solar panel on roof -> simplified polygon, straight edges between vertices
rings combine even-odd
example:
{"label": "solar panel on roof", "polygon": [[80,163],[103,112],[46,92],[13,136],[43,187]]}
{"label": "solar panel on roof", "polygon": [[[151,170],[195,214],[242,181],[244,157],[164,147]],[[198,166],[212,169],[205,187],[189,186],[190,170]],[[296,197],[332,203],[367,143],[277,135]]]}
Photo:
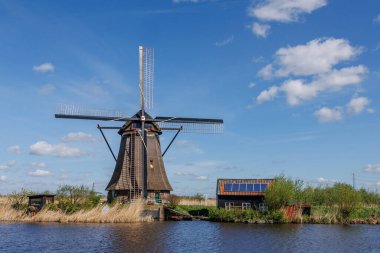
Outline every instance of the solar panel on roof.
{"label": "solar panel on roof", "polygon": [[256,192],[260,192],[260,184],[254,184],[254,191]]}
{"label": "solar panel on roof", "polygon": [[242,192],[246,192],[247,190],[247,184],[240,184],[240,191]]}
{"label": "solar panel on roof", "polygon": [[252,192],[253,190],[253,184],[247,184],[247,190],[248,192]]}
{"label": "solar panel on roof", "polygon": [[238,184],[234,183],[236,184],[232,184],[232,191],[239,191],[239,184]]}
{"label": "solar panel on roof", "polygon": [[228,183],[224,185],[224,191],[232,191],[232,184],[230,183]]}
{"label": "solar panel on roof", "polygon": [[261,190],[263,193],[266,189],[268,185],[266,184],[261,184]]}

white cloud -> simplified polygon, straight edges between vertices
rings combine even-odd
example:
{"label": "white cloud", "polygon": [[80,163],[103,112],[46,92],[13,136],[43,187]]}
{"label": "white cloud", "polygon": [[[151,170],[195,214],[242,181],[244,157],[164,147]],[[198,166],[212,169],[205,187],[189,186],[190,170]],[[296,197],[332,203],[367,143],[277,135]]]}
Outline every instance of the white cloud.
{"label": "white cloud", "polygon": [[356,98],[352,98],[350,102],[347,105],[347,109],[349,113],[357,114],[363,112],[367,105],[368,106],[370,102],[370,100],[366,97],[358,97]]}
{"label": "white cloud", "polygon": [[174,143],[174,145],[177,147],[182,148],[193,153],[198,154],[202,154],[204,153],[202,149],[199,148],[197,144],[188,140],[179,140]]}
{"label": "white cloud", "polygon": [[377,112],[372,108],[368,108],[367,111],[368,113],[372,113],[370,114]]}
{"label": "white cloud", "polygon": [[252,62],[257,63],[261,63],[265,61],[265,58],[262,56],[257,56],[259,57],[254,57],[252,58]]}
{"label": "white cloud", "polygon": [[30,153],[36,155],[46,156],[67,157],[80,157],[86,155],[86,153],[82,151],[78,148],[75,148],[67,146],[66,145],[61,143],[57,144],[49,144],[48,142],[44,141],[39,141],[30,146]]}
{"label": "white cloud", "polygon": [[267,65],[258,72],[258,76],[262,77],[264,79],[271,79],[273,76],[273,68],[272,64],[269,64]]}
{"label": "white cloud", "polygon": [[369,164],[364,168],[363,169],[364,171],[369,172],[380,173],[380,164]]}
{"label": "white cloud", "polygon": [[341,109],[339,108],[331,109],[327,107],[322,107],[322,108],[315,112],[314,113],[314,114],[318,119],[321,123],[326,123],[330,122],[339,121],[343,119],[343,115]]}
{"label": "white cloud", "polygon": [[380,22],[380,14],[378,15],[374,18],[374,22]]}
{"label": "white cloud", "polygon": [[7,151],[13,153],[17,153],[18,155],[21,151],[21,147],[18,145],[13,145],[15,146],[11,146],[7,148]]}
{"label": "white cloud", "polygon": [[250,83],[248,86],[248,88],[254,88],[258,85],[255,83]]}
{"label": "white cloud", "polygon": [[269,33],[271,26],[266,24],[262,24],[255,22],[254,22],[252,26],[252,31],[256,36],[266,38]]}
{"label": "white cloud", "polygon": [[57,180],[65,180],[69,178],[69,176],[65,174],[63,174],[57,178],[59,179]]}
{"label": "white cloud", "polygon": [[337,181],[335,180],[327,179],[323,177],[320,177],[316,179],[316,182],[320,184],[329,185],[331,185],[335,183]]}
{"label": "white cloud", "polygon": [[274,62],[265,66],[257,74],[264,79],[269,79],[274,77],[283,78],[298,76],[304,79],[289,79],[285,81],[279,86],[272,86],[272,97],[265,89],[255,100],[263,102],[270,100],[279,92],[284,92],[287,96],[287,102],[291,105],[297,105],[301,103],[312,99],[316,97],[322,92],[336,92],[348,86],[352,86],[360,84],[368,70],[365,66],[361,65],[335,69],[334,66],[342,62],[351,60],[361,52],[360,48],[351,46],[349,42],[342,39],[326,38],[322,39],[316,39],[311,41],[304,45],[298,45],[293,47],[281,48],[277,50]]}
{"label": "white cloud", "polygon": [[206,176],[197,176],[196,179],[200,181],[207,181],[208,179],[208,177]]}
{"label": "white cloud", "polygon": [[55,68],[53,64],[51,63],[43,63],[43,64],[36,66],[33,67],[33,71],[34,70],[38,72],[54,72]]}
{"label": "white cloud", "polygon": [[277,94],[279,90],[278,87],[274,86],[273,86],[268,89],[263,91],[257,96],[256,101],[257,104],[261,104],[262,103],[273,99]]}
{"label": "white cloud", "polygon": [[54,85],[50,84],[46,84],[42,86],[38,89],[38,94],[41,95],[48,95],[52,94],[55,90],[56,89]]}
{"label": "white cloud", "polygon": [[327,73],[319,75],[318,79],[313,84],[318,87],[318,89],[322,91],[325,90],[339,91],[340,89],[350,85],[356,85],[362,82],[364,75],[369,71],[366,67],[362,65],[357,66],[342,68],[338,70],[334,69]]}
{"label": "white cloud", "polygon": [[308,14],[319,8],[323,7],[327,4],[327,0],[265,0],[260,2],[256,5],[249,8],[249,15],[261,20],[267,21],[288,22],[292,22],[297,21],[302,14]]}
{"label": "white cloud", "polygon": [[234,38],[234,35],[231,35],[231,36],[227,38],[222,41],[218,42],[215,42],[214,45],[218,47],[223,47],[233,42]]}
{"label": "white cloud", "polygon": [[11,160],[9,161],[5,164],[0,164],[0,170],[5,170],[10,168],[14,166],[17,162],[16,160]]}
{"label": "white cloud", "polygon": [[327,38],[320,38],[311,41],[304,45],[298,45],[293,47],[281,48],[277,50],[275,63],[277,64],[278,68],[274,74],[280,77],[285,77],[290,75],[305,76],[325,73],[330,72],[333,66],[343,61],[351,60],[361,52],[360,48],[352,47],[348,41],[343,39]]}
{"label": "white cloud", "polygon": [[7,177],[2,175],[1,177],[0,175],[0,182],[2,182],[6,181]]}
{"label": "white cloud", "polygon": [[47,167],[47,164],[44,162],[32,162],[31,165],[35,167]]}
{"label": "white cloud", "polygon": [[73,133],[69,133],[62,138],[62,141],[67,142],[79,142],[77,141],[86,142],[95,142],[98,140],[90,134],[82,132],[71,132]]}
{"label": "white cloud", "polygon": [[298,105],[300,102],[314,98],[317,94],[318,90],[315,86],[309,85],[304,84],[302,80],[291,80],[287,81],[282,85],[281,90],[285,92],[287,95],[287,100],[288,104],[293,105]]}
{"label": "white cloud", "polygon": [[46,170],[37,169],[37,170],[29,172],[28,173],[29,175],[34,176],[46,176],[51,175],[51,172]]}
{"label": "white cloud", "polygon": [[198,175],[192,172],[180,171],[176,171],[178,172],[173,173],[177,176],[187,177],[191,178],[195,180],[203,181],[207,181],[208,180],[208,176]]}
{"label": "white cloud", "polygon": [[7,162],[7,166],[11,167],[15,165],[17,162],[16,160],[11,160]]}

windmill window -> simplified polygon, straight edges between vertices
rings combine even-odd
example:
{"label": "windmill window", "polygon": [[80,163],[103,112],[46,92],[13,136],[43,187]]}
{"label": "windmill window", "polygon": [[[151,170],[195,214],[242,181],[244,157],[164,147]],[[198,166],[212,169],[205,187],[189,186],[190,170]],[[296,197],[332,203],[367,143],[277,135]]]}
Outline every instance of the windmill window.
{"label": "windmill window", "polygon": [[153,160],[150,160],[150,165],[149,166],[152,170],[154,168],[153,164]]}

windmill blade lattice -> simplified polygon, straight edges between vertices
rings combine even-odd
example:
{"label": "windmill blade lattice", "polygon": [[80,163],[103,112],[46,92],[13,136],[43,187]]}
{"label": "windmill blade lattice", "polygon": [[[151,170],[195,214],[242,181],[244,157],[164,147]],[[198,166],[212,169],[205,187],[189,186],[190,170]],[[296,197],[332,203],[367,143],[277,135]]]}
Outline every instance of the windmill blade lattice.
{"label": "windmill blade lattice", "polygon": [[153,107],[153,98],[154,68],[154,49],[152,48],[143,48],[143,86],[144,84],[143,95],[144,105],[145,109],[152,109]]}
{"label": "windmill blade lattice", "polygon": [[223,123],[199,123],[177,122],[166,121],[164,122],[158,122],[159,126],[164,130],[169,130],[176,131],[180,128],[182,127],[182,131],[181,132],[187,133],[191,133],[212,134],[218,134],[223,133]]}
{"label": "windmill blade lattice", "polygon": [[130,119],[126,113],[119,111],[106,110],[92,109],[76,106],[74,105],[60,104],[56,109],[55,117],[57,118],[61,118],[84,119],[96,120],[113,121],[125,121],[130,120]]}

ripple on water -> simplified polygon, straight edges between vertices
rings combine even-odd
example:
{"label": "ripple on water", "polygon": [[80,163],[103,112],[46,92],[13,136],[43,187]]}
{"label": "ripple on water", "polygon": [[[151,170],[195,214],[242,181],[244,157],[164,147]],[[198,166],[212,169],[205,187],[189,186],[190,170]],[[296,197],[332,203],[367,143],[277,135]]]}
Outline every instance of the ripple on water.
{"label": "ripple on water", "polygon": [[217,223],[197,221],[189,222],[165,222],[118,224],[66,224],[44,223],[0,223],[0,252],[24,252],[32,250],[34,252],[356,252],[380,252],[380,226],[362,225],[299,225],[295,224],[273,225],[240,224],[228,223]]}

